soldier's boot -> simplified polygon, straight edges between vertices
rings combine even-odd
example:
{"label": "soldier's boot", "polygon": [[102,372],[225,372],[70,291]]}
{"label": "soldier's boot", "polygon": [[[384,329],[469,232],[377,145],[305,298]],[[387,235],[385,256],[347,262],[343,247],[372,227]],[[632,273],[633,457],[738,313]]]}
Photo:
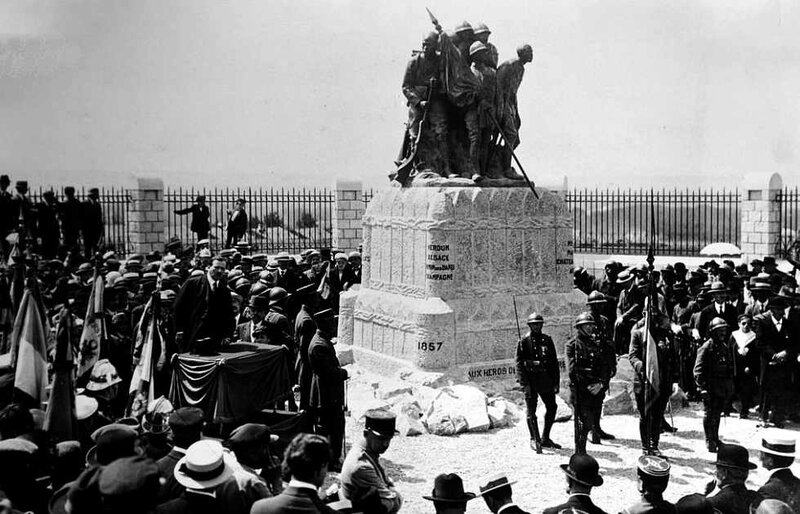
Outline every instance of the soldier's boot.
{"label": "soldier's boot", "polygon": [[639,425],[640,439],[642,443],[642,450],[645,455],[649,455],[652,449],[651,442],[648,437],[647,433],[647,429],[646,422],[643,418],[639,420]]}
{"label": "soldier's boot", "polygon": [[532,449],[534,449],[537,454],[542,454],[542,441],[539,432],[538,421],[535,415],[527,416],[527,423],[531,439],[530,440],[530,445]]}
{"label": "soldier's boot", "polygon": [[561,445],[558,444],[551,440],[550,435],[553,424],[554,423],[555,413],[547,413],[545,416],[544,426],[544,430],[542,436],[542,447],[556,449],[562,449]]}
{"label": "soldier's boot", "polygon": [[703,425],[707,448],[709,452],[716,453],[718,448],[716,436],[716,432],[714,430],[714,426],[713,415],[707,411],[705,411],[703,419]]}

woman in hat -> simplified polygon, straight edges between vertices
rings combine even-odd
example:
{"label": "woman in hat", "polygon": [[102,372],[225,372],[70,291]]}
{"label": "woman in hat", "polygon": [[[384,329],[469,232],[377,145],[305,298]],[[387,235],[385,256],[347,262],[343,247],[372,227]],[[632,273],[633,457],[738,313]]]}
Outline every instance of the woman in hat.
{"label": "woman in hat", "polygon": [[752,317],[742,313],[738,318],[738,329],[730,334],[735,345],[736,355],[735,359],[737,372],[735,378],[736,396],[741,403],[739,414],[741,419],[747,419],[749,415],[749,410],[754,404],[755,400],[758,396],[758,383],[756,379],[760,368],[759,356],[756,347],[756,335],[752,328]]}

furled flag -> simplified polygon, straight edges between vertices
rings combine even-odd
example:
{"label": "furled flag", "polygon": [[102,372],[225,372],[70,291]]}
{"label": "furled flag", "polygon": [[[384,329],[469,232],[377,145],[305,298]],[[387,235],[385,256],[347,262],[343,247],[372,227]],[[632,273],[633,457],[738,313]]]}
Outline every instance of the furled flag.
{"label": "furled flag", "polygon": [[101,347],[105,331],[105,326],[103,302],[104,288],[104,281],[102,276],[96,268],[92,281],[92,288],[89,299],[79,346],[79,360],[77,373],[79,377],[90,371],[98,360],[101,353]]}
{"label": "furled flag", "polygon": [[14,324],[12,335],[12,352],[11,361],[15,366],[15,389],[27,395],[39,404],[45,401],[47,396],[48,377],[47,370],[47,334],[41,304],[37,297],[38,292],[32,287],[26,287],[23,294]]}
{"label": "furled flag", "polygon": [[657,342],[654,332],[656,324],[653,314],[655,307],[649,308],[650,297],[648,297],[645,304],[645,317],[644,330],[646,335],[645,348],[645,376],[652,389],[648,396],[647,407],[649,408],[660,394],[661,389]]}
{"label": "furled flag", "polygon": [[158,319],[160,287],[158,287],[144,309],[137,333],[135,346],[140,353],[134,351],[134,361],[136,362],[129,390],[128,416],[139,416],[145,412],[148,404],[155,398],[154,391],[154,377],[156,358],[155,352],[162,347],[163,337]]}
{"label": "furled flag", "polygon": [[57,442],[77,439],[77,422],[75,410],[75,396],[73,380],[74,366],[72,338],[73,320],[72,315],[68,308],[64,307],[61,311],[56,333],[56,347],[53,365],[54,372],[52,388],[47,407],[44,425],[44,430]]}

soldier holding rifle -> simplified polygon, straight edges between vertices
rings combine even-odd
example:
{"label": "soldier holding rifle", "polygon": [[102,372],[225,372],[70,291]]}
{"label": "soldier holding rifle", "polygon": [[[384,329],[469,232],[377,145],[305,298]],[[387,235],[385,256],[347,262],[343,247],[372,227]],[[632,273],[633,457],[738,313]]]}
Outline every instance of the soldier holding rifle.
{"label": "soldier holding rifle", "polygon": [[[552,338],[541,331],[545,320],[540,314],[534,312],[526,320],[531,331],[519,340],[516,351],[516,365],[518,381],[524,389],[527,412],[527,422],[531,438],[530,445],[539,454],[543,448],[561,449],[561,446],[551,440],[550,432],[555,419],[557,407],[555,397],[559,390],[560,372],[555,348]],[[546,407],[544,430],[540,437],[536,412],[538,397],[542,399]]]}

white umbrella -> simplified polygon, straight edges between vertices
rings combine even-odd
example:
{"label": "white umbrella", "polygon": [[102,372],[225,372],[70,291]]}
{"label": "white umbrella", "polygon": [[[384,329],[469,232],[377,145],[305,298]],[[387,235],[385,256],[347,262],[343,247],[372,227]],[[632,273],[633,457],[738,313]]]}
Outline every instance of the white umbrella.
{"label": "white umbrella", "polygon": [[716,242],[718,243],[713,243],[706,246],[700,251],[700,255],[705,256],[740,256],[742,252],[736,245],[724,242]]}

